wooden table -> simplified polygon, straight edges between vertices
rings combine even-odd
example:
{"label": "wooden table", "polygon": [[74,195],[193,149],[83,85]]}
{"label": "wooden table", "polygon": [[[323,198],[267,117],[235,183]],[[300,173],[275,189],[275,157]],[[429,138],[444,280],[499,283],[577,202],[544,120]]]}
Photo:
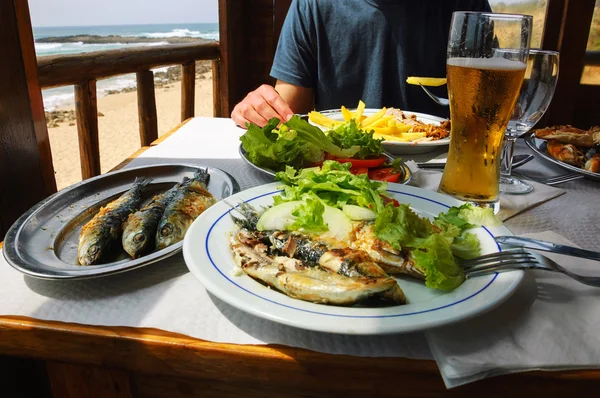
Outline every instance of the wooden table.
{"label": "wooden table", "polygon": [[[368,358],[326,354],[282,346],[245,346],[215,343],[155,329],[93,326],[40,320],[22,317],[0,316],[0,355],[35,359],[20,369],[21,360],[5,360],[5,365],[0,364],[0,373],[7,372],[38,392],[35,396],[62,397],[170,397],[283,397],[287,398],[321,396],[368,397],[465,396],[473,394],[498,397],[527,395],[572,397],[586,395],[596,396],[600,388],[600,370],[543,372],[537,371],[491,378],[447,391],[434,361],[397,358]],[[150,147],[143,147],[114,169],[121,168]],[[29,389],[9,389],[0,394],[8,397],[33,395],[9,395]],[[185,122],[151,144],[156,145],[182,126]]]}

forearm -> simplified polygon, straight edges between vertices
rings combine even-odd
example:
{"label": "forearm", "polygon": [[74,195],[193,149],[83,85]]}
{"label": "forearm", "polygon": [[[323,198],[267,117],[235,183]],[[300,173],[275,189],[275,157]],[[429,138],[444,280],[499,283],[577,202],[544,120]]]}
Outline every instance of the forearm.
{"label": "forearm", "polygon": [[312,88],[308,88],[295,85],[279,80],[276,81],[275,89],[279,94],[283,100],[287,103],[294,113],[304,114],[314,109],[314,91]]}

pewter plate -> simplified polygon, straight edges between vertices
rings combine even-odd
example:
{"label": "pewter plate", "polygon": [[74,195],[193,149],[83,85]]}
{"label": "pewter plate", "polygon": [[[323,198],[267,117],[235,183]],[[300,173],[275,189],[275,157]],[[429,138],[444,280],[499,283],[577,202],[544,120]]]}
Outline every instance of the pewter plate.
{"label": "pewter plate", "polygon": [[[597,173],[580,168],[566,163],[556,159],[547,153],[547,141],[535,137],[535,132],[530,132],[525,135],[524,140],[527,145],[538,155],[550,162],[562,167],[568,170],[578,173],[595,180],[600,180],[600,173]],[[591,151],[595,151],[592,148]]]}
{"label": "pewter plate", "polygon": [[45,279],[83,279],[104,276],[131,270],[153,263],[178,253],[182,248],[183,241],[133,260],[123,249],[121,253],[116,253],[113,262],[89,266],[78,265],[77,258],[78,239],[81,229],[96,213],[103,206],[129,189],[136,177],[147,177],[153,179],[143,193],[143,205],[149,202],[154,195],[166,191],[187,176],[191,177],[200,168],[207,168],[210,175],[208,189],[218,201],[239,192],[239,185],[231,175],[217,168],[199,165],[177,164],[166,164],[127,169],[98,176],[81,182],[62,190],[40,202],[20,217],[10,228],[5,238],[3,249],[4,257],[11,266],[29,276]]}
{"label": "pewter plate", "polygon": [[[242,159],[249,165],[255,169],[274,177],[277,172],[267,168],[261,167],[254,164],[246,157],[246,152],[240,143],[239,149],[239,153]],[[405,163],[401,162],[403,172],[402,179],[396,183],[403,184],[407,184],[411,181],[412,177],[411,171]],[[383,155],[387,157],[390,161],[394,161],[394,157],[384,152]]]}

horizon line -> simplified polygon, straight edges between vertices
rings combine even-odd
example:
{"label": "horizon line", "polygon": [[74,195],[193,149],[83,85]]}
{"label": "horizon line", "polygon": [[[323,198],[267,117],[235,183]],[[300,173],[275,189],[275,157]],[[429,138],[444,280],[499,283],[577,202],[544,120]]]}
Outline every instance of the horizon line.
{"label": "horizon line", "polygon": [[155,25],[173,25],[180,24],[178,25],[189,24],[218,24],[218,20],[214,22],[172,22],[150,23],[139,23],[117,24],[105,24],[83,25],[38,25],[36,26],[32,25],[32,28],[64,28],[87,27],[100,27],[123,26],[132,26]]}

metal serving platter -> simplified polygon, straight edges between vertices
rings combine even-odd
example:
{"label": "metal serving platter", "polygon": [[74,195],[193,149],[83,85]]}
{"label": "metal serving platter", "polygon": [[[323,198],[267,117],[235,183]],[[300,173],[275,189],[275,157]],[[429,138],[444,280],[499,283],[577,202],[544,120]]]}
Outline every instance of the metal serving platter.
{"label": "metal serving platter", "polygon": [[[239,153],[242,159],[249,165],[255,169],[274,177],[277,172],[268,168],[264,168],[256,165],[251,162],[246,156],[246,152],[240,143],[239,149]],[[397,183],[402,184],[407,184],[411,181],[412,177],[411,171],[407,165],[403,162],[401,162],[403,173],[401,177]],[[383,155],[387,157],[392,162],[395,158],[389,154],[384,152]]]}
{"label": "metal serving platter", "polygon": [[[568,164],[556,159],[548,154],[546,144],[547,146],[547,141],[535,137],[535,132],[530,132],[525,134],[524,141],[535,153],[548,161],[568,170],[578,173],[595,180],[600,180],[600,173],[597,173],[590,171]],[[591,151],[595,151],[592,148]]]}
{"label": "metal serving platter", "polygon": [[147,177],[153,179],[143,193],[143,205],[149,202],[154,195],[166,191],[187,176],[191,177],[200,168],[207,168],[210,175],[208,190],[219,200],[239,192],[239,185],[231,175],[219,169],[207,166],[182,164],[164,164],[158,165],[132,168],[106,174],[89,179],[62,190],[40,202],[25,213],[11,226],[5,238],[3,249],[4,257],[11,266],[29,276],[45,279],[84,279],[104,276],[131,270],[150,264],[176,254],[182,249],[183,240],[162,250],[155,251],[136,259],[131,259],[124,250],[115,254],[115,261],[103,264],[87,266],[78,265],[77,256],[78,239],[81,229],[97,212],[103,206],[129,189],[136,177]]}

